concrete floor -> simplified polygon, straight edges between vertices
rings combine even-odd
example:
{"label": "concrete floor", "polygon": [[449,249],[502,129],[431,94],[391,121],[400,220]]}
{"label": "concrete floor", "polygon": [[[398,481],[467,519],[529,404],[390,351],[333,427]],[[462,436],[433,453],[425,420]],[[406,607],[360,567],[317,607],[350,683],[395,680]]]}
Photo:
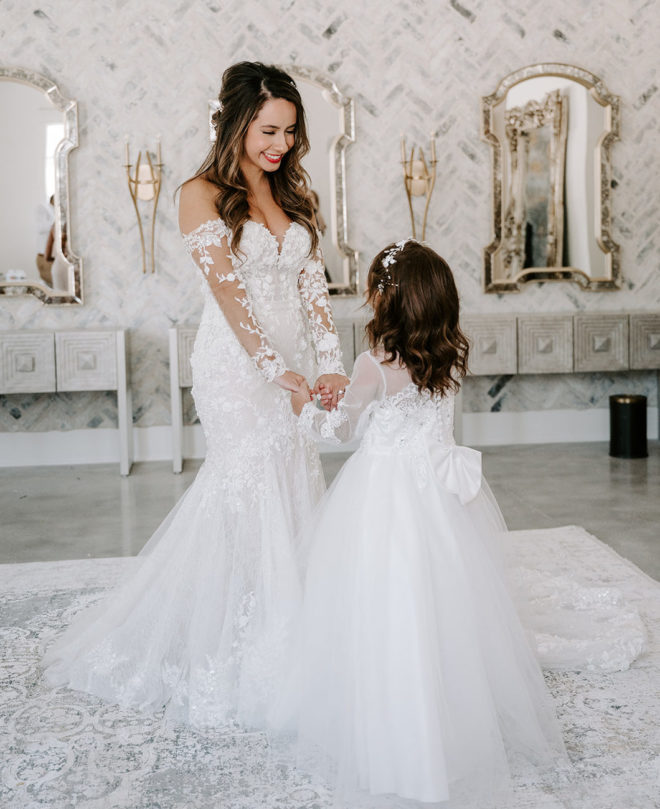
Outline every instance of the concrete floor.
{"label": "concrete floor", "polygon": [[[120,478],[115,464],[66,467],[31,467],[0,469],[0,563],[44,561],[136,554],[193,479],[201,462],[188,461],[182,474],[173,476],[169,462],[136,464],[129,478]],[[660,443],[650,442],[648,459],[628,460],[608,458],[608,444],[597,443],[506,446],[483,448],[485,472],[511,529],[553,527],[568,524],[580,524],[656,579],[660,580]],[[329,484],[348,455],[324,455],[324,469]]]}

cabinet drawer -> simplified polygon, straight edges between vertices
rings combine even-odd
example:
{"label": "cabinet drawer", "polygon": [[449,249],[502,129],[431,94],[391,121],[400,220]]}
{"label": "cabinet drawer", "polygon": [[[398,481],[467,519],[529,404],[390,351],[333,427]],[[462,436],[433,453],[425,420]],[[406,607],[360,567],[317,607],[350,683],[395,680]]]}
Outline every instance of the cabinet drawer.
{"label": "cabinet drawer", "polygon": [[469,363],[469,370],[472,375],[508,375],[517,373],[517,347],[516,320],[515,316],[473,316],[461,318],[460,325],[470,344]]}
{"label": "cabinet drawer", "polygon": [[24,331],[16,332],[0,333],[0,394],[31,392],[29,393],[52,392],[56,391],[55,374],[55,358],[53,333]]}
{"label": "cabinet drawer", "polygon": [[525,374],[573,373],[573,315],[525,315],[518,317],[518,373]]}
{"label": "cabinet drawer", "polygon": [[660,314],[650,313],[636,313],[630,315],[630,368],[635,369],[660,369]]}
{"label": "cabinet drawer", "polygon": [[58,331],[55,336],[56,354],[57,391],[65,391],[117,390],[117,332],[113,330],[86,331]]}
{"label": "cabinet drawer", "polygon": [[575,363],[575,372],[615,371],[627,370],[629,366],[628,333],[628,315],[622,314],[581,313],[574,317]]}

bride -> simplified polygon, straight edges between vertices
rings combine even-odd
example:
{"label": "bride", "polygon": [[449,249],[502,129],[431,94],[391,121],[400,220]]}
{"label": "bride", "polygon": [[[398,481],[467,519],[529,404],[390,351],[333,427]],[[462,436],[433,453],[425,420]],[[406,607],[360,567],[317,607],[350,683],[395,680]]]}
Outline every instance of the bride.
{"label": "bride", "polygon": [[214,115],[217,140],[198,173],[181,187],[180,224],[187,250],[202,271],[204,309],[192,356],[194,398],[207,443],[207,457],[195,481],[139,554],[136,573],[101,603],[80,616],[46,654],[46,677],[52,685],[66,685],[130,707],[155,710],[165,705],[168,717],[197,726],[262,726],[283,668],[286,642],[299,608],[301,551],[293,541],[325,488],[317,448],[297,432],[288,394],[312,382],[327,408],[335,407],[347,384],[332,316],[310,196],[300,161],[309,147],[301,98],[291,77],[276,68],[246,61],[226,69],[219,98],[222,109]]}

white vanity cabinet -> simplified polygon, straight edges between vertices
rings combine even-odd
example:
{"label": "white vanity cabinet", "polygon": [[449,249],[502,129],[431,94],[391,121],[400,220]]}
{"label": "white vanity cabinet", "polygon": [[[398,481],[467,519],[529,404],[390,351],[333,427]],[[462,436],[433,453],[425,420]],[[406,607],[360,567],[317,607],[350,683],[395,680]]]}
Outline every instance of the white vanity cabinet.
{"label": "white vanity cabinet", "polygon": [[132,419],[131,394],[127,374],[127,340],[125,331],[112,329],[79,329],[63,331],[0,331],[0,394],[91,391],[115,391],[117,395],[118,411],[120,475],[128,475],[132,464]]}
{"label": "white vanity cabinet", "polygon": [[660,369],[660,313],[580,313],[576,314],[550,313],[491,315],[467,315],[461,318],[461,325],[471,344],[469,363],[471,375],[531,374],[607,372]]}
{"label": "white vanity cabinet", "polygon": [[[467,314],[461,318],[461,326],[470,343],[469,369],[472,376],[490,376],[534,374],[612,372],[660,369],[660,313],[581,313]],[[172,422],[173,469],[176,474],[182,470],[183,417],[182,408],[182,391],[192,385],[192,376],[189,362],[197,327],[174,327],[169,330],[169,344]],[[368,347],[364,333],[365,319],[337,319],[336,324],[347,374],[351,374],[355,357]],[[455,400],[455,435],[458,442],[462,441],[462,390]]]}

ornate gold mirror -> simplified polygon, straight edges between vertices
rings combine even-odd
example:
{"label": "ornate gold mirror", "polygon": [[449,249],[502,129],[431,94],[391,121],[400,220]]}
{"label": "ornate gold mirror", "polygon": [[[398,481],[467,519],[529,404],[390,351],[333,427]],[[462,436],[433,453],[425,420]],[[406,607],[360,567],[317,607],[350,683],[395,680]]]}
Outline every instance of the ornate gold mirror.
{"label": "ornate gold mirror", "polygon": [[486,292],[520,291],[523,282],[571,279],[586,290],[614,290],[621,286],[619,247],[611,238],[611,145],[619,136],[619,98],[611,94],[597,77],[587,71],[568,65],[550,63],[529,66],[510,74],[501,81],[494,93],[482,99],[483,138],[492,145],[493,165],[493,241],[484,249],[484,283]]}
{"label": "ornate gold mirror", "polygon": [[[280,65],[296,82],[305,110],[311,151],[303,158],[303,164],[310,177],[319,228],[328,284],[331,294],[357,295],[358,253],[348,245],[348,220],[346,198],[346,180],[345,149],[355,138],[354,101],[342,94],[332,80],[323,74],[297,65]],[[214,140],[214,132],[211,117],[217,108],[217,102],[209,101],[209,135]]]}
{"label": "ornate gold mirror", "polygon": [[33,294],[47,304],[82,303],[82,261],[72,251],[69,204],[68,153],[78,145],[77,106],[75,101],[64,98],[52,80],[38,73],[18,68],[0,66],[0,182],[4,206],[0,220],[0,296]]}

